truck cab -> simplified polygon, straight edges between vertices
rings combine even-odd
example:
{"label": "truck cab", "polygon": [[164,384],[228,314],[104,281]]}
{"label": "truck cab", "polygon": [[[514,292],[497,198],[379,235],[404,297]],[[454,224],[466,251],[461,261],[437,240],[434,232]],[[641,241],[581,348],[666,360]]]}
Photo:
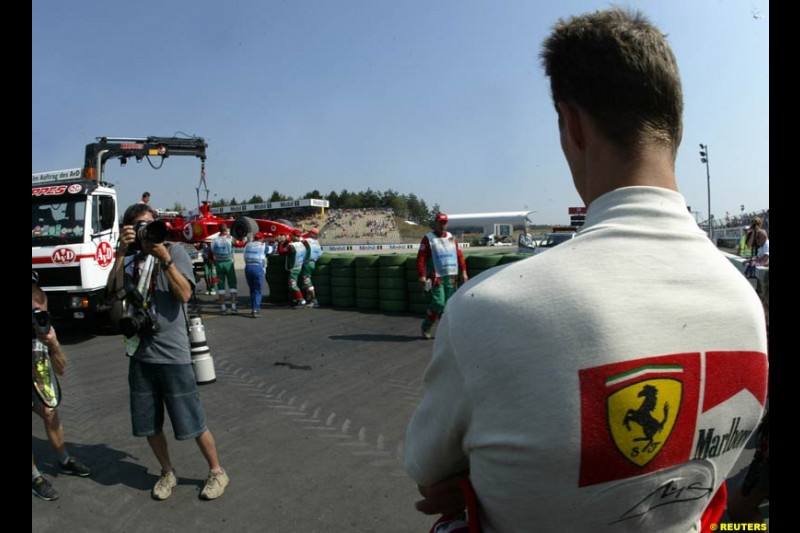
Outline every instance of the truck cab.
{"label": "truck cab", "polygon": [[47,294],[49,312],[57,319],[71,319],[84,320],[95,314],[110,311],[110,306],[105,297],[106,283],[119,237],[117,196],[115,190],[106,183],[81,178],[82,168],[32,174],[32,267],[39,275],[39,284]]}

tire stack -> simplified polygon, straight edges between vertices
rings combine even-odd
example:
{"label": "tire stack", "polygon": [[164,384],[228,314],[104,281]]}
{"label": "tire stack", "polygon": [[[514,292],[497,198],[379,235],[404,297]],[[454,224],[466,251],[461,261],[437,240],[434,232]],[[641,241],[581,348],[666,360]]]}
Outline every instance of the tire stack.
{"label": "tire stack", "polygon": [[268,299],[269,303],[280,305],[287,305],[289,302],[288,279],[288,273],[285,268],[285,257],[275,254],[269,256],[266,271],[266,280],[269,287],[269,294]]}
{"label": "tire stack", "polygon": [[409,303],[408,308],[410,312],[417,314],[425,314],[430,304],[431,293],[424,290],[419,280],[419,275],[417,271],[417,260],[416,256],[411,256],[406,259],[405,268],[405,276]]}
{"label": "tire stack", "polygon": [[330,273],[332,256],[328,254],[323,254],[317,261],[313,274],[312,279],[315,288],[315,292],[319,305],[328,307],[331,306],[331,280]]}
{"label": "tire stack", "polygon": [[507,254],[503,254],[498,264],[501,265],[522,260],[528,258],[532,257],[531,254],[519,253],[511,253]]}
{"label": "tire stack", "polygon": [[378,255],[362,255],[356,256],[353,262],[354,267],[355,303],[356,308],[361,309],[379,309],[379,278]]}
{"label": "tire stack", "polygon": [[492,268],[498,265],[501,259],[502,255],[498,254],[476,254],[465,257],[469,279],[473,279],[474,278],[483,272]]}
{"label": "tire stack", "polygon": [[335,308],[351,308],[355,306],[355,295],[354,272],[353,263],[356,258],[352,255],[337,255],[331,258],[330,267],[331,305]]}
{"label": "tire stack", "polygon": [[388,312],[405,312],[408,307],[406,272],[406,262],[409,255],[392,254],[379,256],[379,288],[380,310]]}

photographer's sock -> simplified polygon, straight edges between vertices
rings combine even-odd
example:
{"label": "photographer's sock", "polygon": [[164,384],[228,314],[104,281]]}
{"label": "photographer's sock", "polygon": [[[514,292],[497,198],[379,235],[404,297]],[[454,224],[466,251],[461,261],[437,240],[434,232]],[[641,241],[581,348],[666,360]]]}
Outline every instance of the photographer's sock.
{"label": "photographer's sock", "polygon": [[58,452],[58,458],[59,462],[63,465],[66,464],[70,457],[69,453],[65,449],[60,452]]}
{"label": "photographer's sock", "polygon": [[32,471],[32,481],[41,476],[41,474],[38,468],[34,467]]}

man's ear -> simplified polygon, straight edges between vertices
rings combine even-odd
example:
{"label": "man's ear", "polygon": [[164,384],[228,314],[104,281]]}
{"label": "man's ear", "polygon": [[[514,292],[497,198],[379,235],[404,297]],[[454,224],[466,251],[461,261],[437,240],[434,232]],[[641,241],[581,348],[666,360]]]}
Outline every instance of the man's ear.
{"label": "man's ear", "polygon": [[560,113],[562,124],[562,128],[565,128],[566,138],[575,150],[582,151],[585,149],[586,143],[583,129],[582,118],[575,106],[566,102],[558,102],[557,105]]}

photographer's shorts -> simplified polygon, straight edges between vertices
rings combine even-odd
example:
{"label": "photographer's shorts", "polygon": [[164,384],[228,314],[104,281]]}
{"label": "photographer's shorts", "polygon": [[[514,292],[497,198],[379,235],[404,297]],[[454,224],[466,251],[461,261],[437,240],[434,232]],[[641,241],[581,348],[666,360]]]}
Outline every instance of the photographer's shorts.
{"label": "photographer's shorts", "polygon": [[132,430],[135,436],[152,436],[162,431],[164,420],[164,407],[166,406],[176,439],[183,440],[194,438],[200,435],[207,429],[206,420],[200,400],[194,372],[191,364],[159,364],[143,363],[131,357],[129,367],[129,378]]}

